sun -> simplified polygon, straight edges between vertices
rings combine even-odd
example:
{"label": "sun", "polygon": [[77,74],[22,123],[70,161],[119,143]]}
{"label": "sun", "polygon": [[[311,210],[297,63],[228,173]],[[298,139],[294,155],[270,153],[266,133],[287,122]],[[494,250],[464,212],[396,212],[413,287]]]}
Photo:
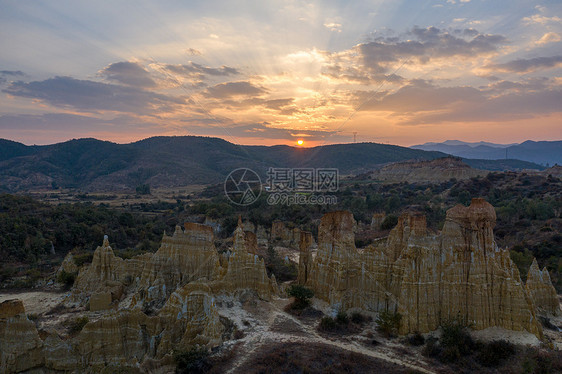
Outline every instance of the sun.
{"label": "sun", "polygon": [[297,139],[297,143],[300,147],[301,146],[304,144],[304,140],[300,139],[298,141]]}

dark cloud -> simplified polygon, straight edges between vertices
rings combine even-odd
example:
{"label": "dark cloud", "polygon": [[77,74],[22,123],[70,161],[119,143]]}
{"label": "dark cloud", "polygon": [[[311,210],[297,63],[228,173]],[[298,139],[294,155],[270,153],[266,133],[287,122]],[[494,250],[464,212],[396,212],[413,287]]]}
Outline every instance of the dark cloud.
{"label": "dark cloud", "polygon": [[21,71],[20,71],[0,70],[0,75],[11,76],[25,76],[25,74]]}
{"label": "dark cloud", "polygon": [[221,83],[209,88],[205,90],[204,94],[205,96],[217,99],[227,99],[233,97],[245,96],[249,97],[253,97],[262,95],[268,92],[265,88],[254,85],[252,83],[245,81],[239,81],[233,82]]}
{"label": "dark cloud", "polygon": [[462,34],[466,36],[470,36],[473,37],[479,34],[480,33],[476,30],[472,28],[468,28],[470,29],[466,29],[462,30]]}
{"label": "dark cloud", "polygon": [[193,48],[192,48],[188,48],[184,51],[188,54],[192,56],[199,56],[203,54],[198,50]]}
{"label": "dark cloud", "polygon": [[364,84],[387,81],[399,81],[403,78],[390,72],[399,67],[399,63],[411,60],[418,63],[425,64],[436,58],[471,57],[488,54],[497,51],[500,46],[507,43],[506,38],[500,35],[483,34],[473,29],[459,30],[453,33],[433,27],[423,28],[415,27],[411,30],[398,36],[380,37],[368,42],[359,44],[351,50],[330,55],[331,63],[325,67],[324,74],[351,82],[355,82]]}
{"label": "dark cloud", "polygon": [[158,134],[162,132],[162,124],[149,121],[139,121],[138,117],[126,115],[121,115],[111,119],[104,119],[93,116],[87,116],[64,113],[49,113],[41,115],[28,115],[24,114],[14,115],[0,115],[0,132],[7,138],[15,137],[28,144],[36,143],[45,144],[63,141],[73,138],[94,137],[106,137],[109,132],[118,138],[124,136],[128,141],[130,136],[140,137]]}
{"label": "dark cloud", "polygon": [[380,66],[373,66],[372,69],[366,69],[362,66],[345,66],[338,64],[325,67],[322,73],[323,75],[353,83],[366,84],[366,85],[375,83],[390,82],[396,83],[403,81],[403,77],[393,73],[388,75],[381,72],[385,69]]}
{"label": "dark cloud", "polygon": [[155,82],[148,71],[141,65],[135,62],[123,61],[125,62],[117,62],[109,65],[99,72],[100,74],[109,80],[121,83],[129,86],[150,88],[156,86]]}
{"label": "dark cloud", "polygon": [[278,111],[281,115],[290,115],[294,113],[299,112],[298,108],[293,104],[294,100],[293,98],[288,98],[284,99],[265,100],[261,105],[269,109]]}
{"label": "dark cloud", "polygon": [[525,73],[538,70],[540,69],[558,67],[556,66],[562,65],[562,55],[546,57],[540,57],[528,59],[519,59],[510,61],[506,63],[500,64],[492,64],[485,67],[489,70],[505,72]]}
{"label": "dark cloud", "polygon": [[[476,56],[496,51],[499,46],[506,43],[505,37],[498,35],[481,34],[474,30],[466,34],[467,38],[455,36],[444,30],[433,27],[424,28],[414,27],[411,31],[405,34],[401,39],[412,35],[414,40],[399,40],[395,38],[383,39],[361,44],[357,46],[366,66],[373,66],[376,70],[381,68],[377,65],[382,62],[394,62],[407,58],[415,58],[424,64],[434,58],[461,56]],[[385,71],[384,67],[381,71]]]}
{"label": "dark cloud", "polygon": [[486,92],[489,92],[495,95],[500,95],[508,91],[527,92],[548,90],[551,82],[548,78],[542,77],[537,78],[532,77],[520,82],[514,82],[503,80],[499,80],[493,83],[486,87],[482,87],[481,89]]}
{"label": "dark cloud", "polygon": [[181,64],[177,65],[169,64],[164,65],[163,68],[169,72],[189,77],[201,79],[205,76],[227,76],[239,74],[239,72],[237,69],[230,67],[224,65],[219,68],[214,68],[201,65],[190,61],[188,64]]}
{"label": "dark cloud", "polygon": [[18,77],[25,76],[25,74],[21,71],[0,70],[0,85],[2,85],[8,82],[8,79],[5,77]]}
{"label": "dark cloud", "polygon": [[207,108],[220,108],[239,111],[258,107],[264,108],[267,110],[275,111],[281,115],[290,115],[300,111],[294,103],[294,98],[270,99],[270,100],[259,97],[252,97],[236,95],[229,98],[225,98],[213,103],[211,102],[207,103]]}
{"label": "dark cloud", "polygon": [[195,133],[213,136],[223,136],[238,138],[266,138],[273,139],[294,140],[297,138],[304,138],[311,141],[323,140],[337,134],[337,131],[327,129],[325,130],[307,130],[273,127],[269,122],[263,122],[257,123],[253,122],[251,123],[229,123],[228,126],[220,124],[216,125],[205,123],[201,126],[190,126],[189,130]]}
{"label": "dark cloud", "polygon": [[92,117],[63,113],[48,113],[40,115],[28,115],[24,114],[16,115],[4,115],[0,116],[0,129],[5,129],[48,130],[90,130],[94,127],[101,125],[108,126],[108,121]]}
{"label": "dark cloud", "polygon": [[173,97],[146,91],[136,87],[130,87],[85,80],[81,80],[62,76],[40,81],[34,81],[27,83],[20,81],[11,83],[3,92],[15,96],[41,100],[49,104],[60,107],[70,107],[87,111],[96,111],[101,110],[125,112],[140,114],[152,114],[159,111],[168,111],[179,105],[185,104],[185,99]]}
{"label": "dark cloud", "polygon": [[266,100],[264,103],[265,106],[271,109],[275,109],[278,110],[282,109],[282,108],[292,104],[294,100],[293,98],[285,98],[287,99],[282,99]]}

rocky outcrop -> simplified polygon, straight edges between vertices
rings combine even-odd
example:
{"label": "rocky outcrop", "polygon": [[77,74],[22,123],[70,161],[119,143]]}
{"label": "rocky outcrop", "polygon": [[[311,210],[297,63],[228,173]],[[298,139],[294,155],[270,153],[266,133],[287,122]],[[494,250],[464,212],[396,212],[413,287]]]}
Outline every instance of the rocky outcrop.
{"label": "rocky outcrop", "polygon": [[253,254],[257,254],[258,252],[258,245],[257,236],[251,231],[244,231],[246,247],[248,252]]}
{"label": "rocky outcrop", "polygon": [[243,224],[245,232],[250,232],[254,234],[255,234],[257,243],[258,245],[263,246],[263,245],[267,246],[269,241],[267,232],[263,226],[259,225],[255,225],[251,222],[246,220]]}
{"label": "rocky outcrop", "polygon": [[224,328],[220,320],[209,285],[193,282],[175,290],[157,316],[148,316],[139,310],[123,310],[107,315],[96,321],[87,324],[76,339],[75,346],[80,358],[80,365],[87,366],[121,366],[134,367],[147,358],[160,360],[173,354],[173,350],[186,350],[194,344],[211,347],[219,346]]}
{"label": "rocky outcrop", "polygon": [[221,323],[209,286],[199,283],[193,282],[173,292],[169,299],[158,315],[149,316],[137,309],[116,311],[86,324],[82,330],[76,337],[62,340],[54,331],[45,338],[43,346],[46,368],[69,371],[77,370],[81,372],[87,368],[99,373],[105,367],[138,368],[141,363],[148,360],[165,361],[173,355],[174,350],[186,350],[195,344],[203,346],[214,347],[220,344],[224,327]]}
{"label": "rocky outcrop", "polygon": [[536,260],[535,258],[528,272],[527,279],[525,286],[527,293],[534,303],[540,313],[550,315],[557,316],[561,314],[559,299],[555,289],[552,284],[549,273],[546,267],[541,271]]}
{"label": "rocky outcrop", "polygon": [[220,322],[219,315],[215,305],[211,287],[205,283],[192,282],[175,291],[160,312],[159,316],[161,325],[166,327],[160,337],[157,352],[157,357],[162,357],[177,348],[185,349],[194,344],[205,345],[211,347],[218,346],[221,342],[221,336],[225,328]]}
{"label": "rocky outcrop", "polygon": [[162,306],[169,296],[178,288],[190,282],[198,280],[209,281],[218,277],[220,272],[219,258],[214,243],[214,236],[212,227],[190,222],[184,224],[185,231],[178,225],[172,237],[164,234],[160,248],[149,260],[143,268],[139,284],[139,293],[135,299],[136,303],[154,303]]}
{"label": "rocky outcrop", "polygon": [[15,373],[25,371],[43,365],[44,361],[43,342],[40,338],[34,323],[27,318],[23,304],[21,300],[8,300],[0,304],[0,373]]}
{"label": "rocky outcrop", "polygon": [[299,259],[298,278],[297,280],[298,284],[302,285],[306,284],[312,263],[312,233],[305,231],[301,231],[300,235],[299,248]]}
{"label": "rocky outcrop", "polygon": [[114,367],[138,368],[140,363],[147,360],[163,360],[172,356],[174,350],[186,350],[195,344],[210,347],[214,347],[220,344],[224,327],[221,323],[214,301],[211,288],[203,283],[193,282],[175,290],[157,316],[149,316],[137,309],[128,309],[112,312],[86,324],[77,336],[62,338],[54,331],[47,331],[43,342],[40,337],[34,323],[27,319],[21,300],[9,300],[0,305],[0,373],[15,373],[41,367],[61,371],[74,371],[83,372],[87,369],[99,373],[103,368]]}
{"label": "rocky outcrop", "polygon": [[77,274],[79,270],[79,269],[74,260],[74,258],[71,252],[69,252],[65,257],[61,265],[57,271],[56,276],[58,277],[63,271],[70,274]]}
{"label": "rocky outcrop", "polygon": [[556,164],[556,165],[553,166],[542,171],[540,172],[545,176],[551,176],[559,178],[562,178],[562,166]]}
{"label": "rocky outcrop", "polygon": [[256,235],[245,233],[240,219],[235,231],[232,250],[227,253],[222,267],[214,243],[213,228],[195,223],[186,223],[183,230],[179,225],[172,236],[164,235],[161,246],[156,253],[142,255],[125,260],[115,255],[106,236],[94,253],[92,263],[80,270],[67,303],[89,304],[88,316],[93,320],[86,324],[77,336],[60,336],[55,330],[42,332],[44,341],[40,338],[34,323],[27,319],[23,305],[18,299],[0,303],[0,372],[18,372],[38,367],[61,371],[99,372],[110,367],[137,368],[148,360],[173,363],[173,350],[186,350],[196,344],[211,348],[220,344],[224,330],[214,300],[215,295],[244,293],[268,300],[279,291],[274,277],[268,278],[263,259],[247,251],[257,249]]}
{"label": "rocky outcrop", "polygon": [[131,283],[133,279],[138,278],[143,268],[146,261],[152,254],[142,255],[129,260],[125,260],[114,255],[107,236],[105,235],[102,246],[96,247],[91,264],[81,269],[74,284],[72,291],[73,299],[85,302],[94,294],[109,293],[112,295],[112,300],[119,300],[124,291],[124,286]]}
{"label": "rocky outcrop", "polygon": [[475,169],[464,163],[460,158],[452,157],[447,157],[428,161],[408,161],[392,163],[378,170],[372,172],[369,176],[371,179],[380,180],[387,182],[401,182],[406,181],[410,183],[421,182],[443,182],[454,178],[458,180],[468,179],[472,177],[488,175],[489,171]]}
{"label": "rocky outcrop", "polygon": [[18,299],[10,299],[0,303],[0,318],[4,319],[14,317],[21,314],[25,314],[25,309],[22,301]]}
{"label": "rocky outcrop", "polygon": [[478,329],[494,326],[515,330],[525,330],[542,337],[542,331],[536,317],[535,306],[522,283],[517,269],[506,250],[498,249],[492,234],[496,216],[493,207],[482,199],[473,199],[470,208],[459,205],[447,211],[446,222],[440,235],[432,234],[427,230],[424,216],[413,213],[403,214],[387,239],[369,247],[361,252],[355,248],[353,232],[356,224],[351,212],[332,212],[324,216],[319,227],[318,254],[313,262],[306,284],[313,288],[317,296],[342,309],[357,308],[375,312],[383,310],[397,311],[403,316],[400,328],[401,333],[418,331],[425,332],[435,330],[441,323],[450,319],[460,319]]}
{"label": "rocky outcrop", "polygon": [[279,241],[283,245],[287,247],[297,247],[300,239],[300,229],[298,228],[291,229],[286,226],[284,222],[278,220],[274,220],[272,224],[271,233],[271,241]]}
{"label": "rocky outcrop", "polygon": [[126,292],[134,292],[130,306],[143,309],[159,310],[166,302],[173,292],[189,283],[196,281],[209,284],[214,293],[235,293],[240,290],[249,289],[254,290],[260,297],[269,300],[273,293],[277,292],[275,281],[267,276],[264,261],[248,251],[257,252],[256,235],[243,231],[243,226],[240,221],[234,235],[234,249],[226,255],[222,265],[215,247],[213,231],[211,227],[195,223],[184,223],[185,231],[179,225],[172,236],[164,235],[161,246],[156,253],[137,256],[127,261],[115,256],[106,236],[102,245],[96,249],[91,264],[81,270],[73,288],[73,300],[78,300],[84,303],[89,299],[92,310],[109,310],[107,294],[110,293],[112,302],[119,301]]}
{"label": "rocky outcrop", "polygon": [[375,213],[372,215],[371,224],[371,229],[374,230],[380,230],[381,226],[381,225],[386,217],[386,215],[385,213],[377,212],[379,213]]}
{"label": "rocky outcrop", "polygon": [[223,276],[210,284],[214,293],[234,293],[239,290],[248,289],[255,290],[261,299],[270,300],[272,295],[277,292],[277,286],[275,281],[267,276],[264,260],[248,252],[245,240],[245,236],[241,219],[239,219],[238,225],[234,233],[234,239],[233,248],[228,260]]}
{"label": "rocky outcrop", "polygon": [[90,296],[89,303],[89,311],[98,311],[110,309],[112,300],[112,296],[110,292],[102,292],[100,293],[95,293]]}
{"label": "rocky outcrop", "polygon": [[86,367],[99,366],[136,366],[149,351],[151,338],[156,335],[159,329],[157,317],[150,317],[137,310],[123,310],[105,316],[98,320],[86,324],[76,339],[75,345],[81,359],[80,366]]}

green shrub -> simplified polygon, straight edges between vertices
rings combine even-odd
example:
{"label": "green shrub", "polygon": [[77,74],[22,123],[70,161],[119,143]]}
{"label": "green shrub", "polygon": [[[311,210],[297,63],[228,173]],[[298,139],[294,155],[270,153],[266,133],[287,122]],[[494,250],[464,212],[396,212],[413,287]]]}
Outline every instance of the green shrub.
{"label": "green shrub", "polygon": [[319,326],[320,331],[334,331],[337,327],[337,323],[335,319],[331,317],[327,316],[326,316],[321,319]]}
{"label": "green shrub", "polygon": [[451,346],[447,346],[443,348],[440,355],[439,354],[439,359],[441,362],[450,363],[457,362],[461,357],[461,355],[459,347],[455,345]]}
{"label": "green shrub", "polygon": [[489,367],[498,366],[500,363],[514,354],[515,354],[515,346],[511,343],[505,340],[500,340],[481,345],[480,351],[477,356],[477,361],[484,366]]}
{"label": "green shrub", "polygon": [[136,187],[136,193],[143,195],[150,195],[151,193],[150,189],[150,185],[146,184],[141,184]]}
{"label": "green shrub", "polygon": [[65,270],[61,270],[57,277],[57,282],[62,284],[68,289],[72,287],[75,281],[76,277],[76,273],[74,273],[66,272]]}
{"label": "green shrub", "polygon": [[284,259],[279,256],[272,245],[270,245],[267,250],[267,254],[265,258],[266,268],[268,275],[274,274],[278,282],[283,282],[296,280],[298,274],[298,270],[297,265],[290,261],[287,263]]}
{"label": "green shrub", "polygon": [[562,356],[559,351],[545,351],[533,348],[525,351],[525,357],[521,365],[522,369],[521,373],[530,374],[547,374],[562,373]]}
{"label": "green shrub", "polygon": [[468,331],[468,326],[458,320],[452,320],[447,322],[446,322],[441,325],[442,335],[441,333],[440,343],[443,348],[456,347],[460,354],[464,355],[469,353],[474,347],[474,342],[471,337]]}
{"label": "green shrub", "polygon": [[352,322],[357,324],[361,324],[367,321],[370,318],[363,315],[358,312],[355,312],[351,314],[351,320]]}
{"label": "green shrub", "polygon": [[377,323],[377,330],[387,337],[392,337],[397,335],[401,320],[402,316],[398,312],[382,311],[379,315],[375,322]]}
{"label": "green shrub", "polygon": [[336,316],[336,320],[337,324],[344,325],[349,323],[349,318],[345,312],[345,311],[340,310],[337,314]]}
{"label": "green shrub", "polygon": [[412,345],[413,346],[420,346],[424,344],[425,342],[425,338],[419,332],[415,332],[414,334],[408,336],[407,340],[408,344]]}
{"label": "green shrub", "polygon": [[178,351],[174,352],[174,359],[176,363],[176,373],[186,374],[189,373],[203,373],[209,370],[211,365],[208,361],[209,352],[204,348],[194,347],[189,350],[185,351]]}
{"label": "green shrub", "polygon": [[288,295],[295,298],[295,301],[291,305],[291,309],[303,309],[310,305],[310,299],[314,296],[314,292],[310,289],[300,285],[291,285],[287,290]]}
{"label": "green shrub", "polygon": [[387,215],[384,220],[381,224],[381,230],[389,230],[393,228],[397,225],[398,221],[398,217],[394,215]]}
{"label": "green shrub", "polygon": [[83,253],[77,254],[73,256],[74,263],[79,267],[87,263],[91,263],[93,258],[93,252],[89,252],[87,253]]}
{"label": "green shrub", "polygon": [[436,338],[431,337],[426,340],[424,348],[422,350],[422,354],[423,356],[433,358],[439,356],[441,353],[441,348],[438,344]]}

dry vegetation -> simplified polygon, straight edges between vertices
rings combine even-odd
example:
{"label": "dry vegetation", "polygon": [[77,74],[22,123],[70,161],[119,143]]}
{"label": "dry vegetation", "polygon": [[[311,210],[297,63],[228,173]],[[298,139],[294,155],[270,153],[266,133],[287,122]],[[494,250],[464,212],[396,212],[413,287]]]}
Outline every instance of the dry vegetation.
{"label": "dry vegetation", "polygon": [[248,361],[235,372],[238,373],[285,373],[289,374],[308,373],[382,373],[395,374],[418,373],[413,370],[367,356],[320,344],[297,344],[275,344],[265,347],[258,352]]}

